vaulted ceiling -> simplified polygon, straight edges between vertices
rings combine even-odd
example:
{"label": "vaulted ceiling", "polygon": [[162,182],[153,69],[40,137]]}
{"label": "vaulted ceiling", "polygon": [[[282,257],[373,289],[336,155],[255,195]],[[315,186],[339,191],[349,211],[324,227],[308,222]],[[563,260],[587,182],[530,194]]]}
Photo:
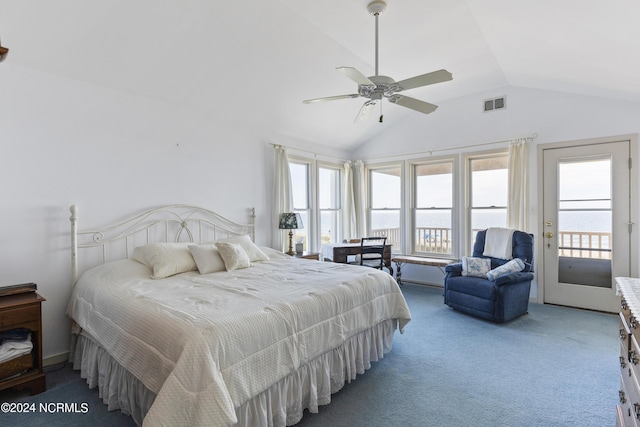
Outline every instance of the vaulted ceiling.
{"label": "vaulted ceiling", "polygon": [[[385,123],[381,126],[373,117],[367,123],[352,124],[363,99],[350,99],[310,105],[301,104],[303,99],[356,92],[356,84],[334,70],[339,66],[354,66],[366,75],[374,75],[374,18],[366,11],[368,0],[254,0],[240,1],[194,0],[87,1],[77,0],[0,0],[0,39],[10,50],[7,60],[0,65],[0,120],[17,120],[2,94],[25,83],[21,76],[27,73],[48,77],[47,85],[62,80],[134,96],[192,114],[200,120],[229,120],[250,128],[267,139],[287,138],[348,149],[354,148],[416,112],[392,104],[384,104]],[[640,24],[640,2],[629,0],[569,0],[559,1],[469,0],[387,0],[388,8],[380,17],[379,73],[399,80],[443,68],[453,73],[453,81],[407,91],[407,95],[433,103],[508,86],[535,88],[640,102]],[[56,96],[87,97],[82,103],[90,103],[91,90],[77,93],[67,91]],[[20,93],[38,103],[38,94],[24,86]],[[423,119],[437,120],[438,110]]]}

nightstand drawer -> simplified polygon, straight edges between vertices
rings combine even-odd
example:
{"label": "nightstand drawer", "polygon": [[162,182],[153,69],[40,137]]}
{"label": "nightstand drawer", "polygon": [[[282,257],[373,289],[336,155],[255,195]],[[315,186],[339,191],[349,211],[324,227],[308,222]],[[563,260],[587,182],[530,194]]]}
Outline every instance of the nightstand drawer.
{"label": "nightstand drawer", "polygon": [[0,328],[4,329],[5,328],[10,327],[32,321],[38,321],[40,318],[40,307],[39,303],[34,305],[4,310],[0,312]]}
{"label": "nightstand drawer", "polygon": [[0,364],[0,380],[25,371],[33,367],[33,354],[29,353],[10,360],[6,362]]}

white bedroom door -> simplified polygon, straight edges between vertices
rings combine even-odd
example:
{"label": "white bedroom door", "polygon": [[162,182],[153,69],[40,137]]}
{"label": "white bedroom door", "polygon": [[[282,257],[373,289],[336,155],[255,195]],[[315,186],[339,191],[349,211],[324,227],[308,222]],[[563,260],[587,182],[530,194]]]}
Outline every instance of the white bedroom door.
{"label": "white bedroom door", "polygon": [[616,313],[619,309],[619,300],[615,293],[615,276],[630,276],[630,240],[632,229],[630,214],[630,141],[619,141],[557,148],[543,149],[543,222],[541,243],[543,247],[544,302],[549,303]]}

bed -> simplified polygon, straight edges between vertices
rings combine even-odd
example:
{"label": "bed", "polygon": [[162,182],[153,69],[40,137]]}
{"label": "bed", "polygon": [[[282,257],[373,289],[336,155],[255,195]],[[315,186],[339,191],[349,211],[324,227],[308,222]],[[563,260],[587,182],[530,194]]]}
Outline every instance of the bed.
{"label": "bed", "polygon": [[255,210],[250,210],[247,222],[233,222],[210,210],[188,205],[174,205],[151,209],[109,227],[93,230],[78,230],[78,207],[71,206],[72,277],[75,285],[66,311],[73,323],[70,360],[91,388],[96,387],[110,411],[119,409],[143,426],[216,426],[293,425],[300,421],[305,409],[316,413],[320,405],[330,404],[331,396],[391,350],[395,330],[402,332],[412,317],[395,279],[383,271],[364,267],[294,258],[269,248],[255,245]]}

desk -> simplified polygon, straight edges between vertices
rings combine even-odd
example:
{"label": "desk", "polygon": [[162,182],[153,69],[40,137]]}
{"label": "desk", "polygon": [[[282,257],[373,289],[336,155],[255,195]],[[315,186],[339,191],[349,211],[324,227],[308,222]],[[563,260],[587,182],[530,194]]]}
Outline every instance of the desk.
{"label": "desk", "polygon": [[[325,260],[331,260],[334,262],[343,263],[347,263],[347,256],[352,255],[358,255],[360,252],[361,243],[340,243],[336,244],[322,244],[322,250],[323,256]],[[383,257],[385,267],[389,269],[391,275],[393,276],[393,268],[391,264],[391,244],[386,244],[385,247]]]}

